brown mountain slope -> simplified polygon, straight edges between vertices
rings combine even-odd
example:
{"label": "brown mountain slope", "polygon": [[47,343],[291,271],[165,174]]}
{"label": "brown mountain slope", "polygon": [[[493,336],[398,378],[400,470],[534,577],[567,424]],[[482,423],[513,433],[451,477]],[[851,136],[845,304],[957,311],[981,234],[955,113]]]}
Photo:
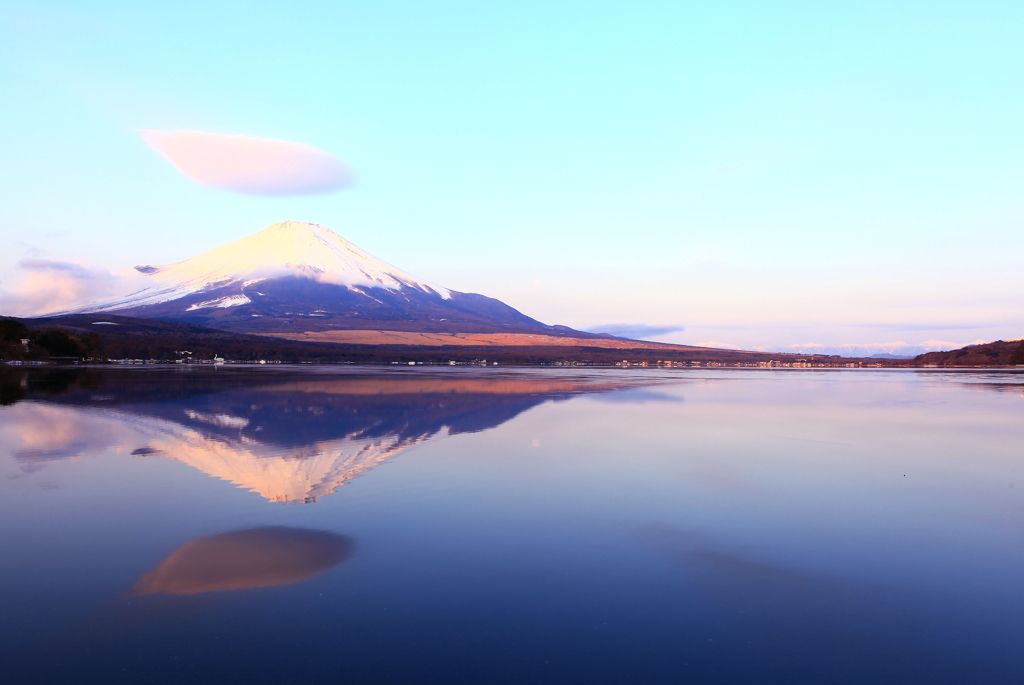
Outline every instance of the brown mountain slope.
{"label": "brown mountain slope", "polygon": [[488,332],[475,333],[467,332],[436,332],[368,329],[294,332],[285,333],[269,332],[261,335],[296,341],[366,345],[407,345],[433,347],[450,346],[500,347],[519,346],[560,346],[591,347],[609,349],[660,349],[670,351],[710,349],[698,347],[585,334],[571,335],[562,331],[557,335],[544,333]]}
{"label": "brown mountain slope", "polygon": [[990,343],[968,346],[957,350],[925,353],[914,358],[912,365],[957,366],[1000,366],[1020,364],[1024,364],[1024,341],[1018,340],[1004,341],[1000,340]]}

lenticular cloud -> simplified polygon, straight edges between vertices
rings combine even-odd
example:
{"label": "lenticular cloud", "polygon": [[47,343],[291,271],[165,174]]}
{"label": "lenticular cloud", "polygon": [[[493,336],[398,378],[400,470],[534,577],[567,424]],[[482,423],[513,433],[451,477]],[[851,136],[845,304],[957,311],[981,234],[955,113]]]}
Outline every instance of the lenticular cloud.
{"label": "lenticular cloud", "polygon": [[198,131],[170,131],[140,130],[140,134],[145,142],[177,168],[183,175],[202,185],[247,194],[276,196],[324,193],[336,191],[348,185],[351,179],[350,172],[338,159],[327,153],[306,145],[285,141],[244,136],[215,134]]}

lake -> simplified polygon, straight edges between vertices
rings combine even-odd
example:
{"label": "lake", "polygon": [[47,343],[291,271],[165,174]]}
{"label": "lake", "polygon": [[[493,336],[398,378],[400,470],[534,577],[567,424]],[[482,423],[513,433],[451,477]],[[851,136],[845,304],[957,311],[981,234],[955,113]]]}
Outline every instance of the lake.
{"label": "lake", "polygon": [[0,654],[5,683],[928,683],[1024,683],[1024,374],[1015,371],[750,369],[581,369],[142,366],[104,369],[0,368]]}

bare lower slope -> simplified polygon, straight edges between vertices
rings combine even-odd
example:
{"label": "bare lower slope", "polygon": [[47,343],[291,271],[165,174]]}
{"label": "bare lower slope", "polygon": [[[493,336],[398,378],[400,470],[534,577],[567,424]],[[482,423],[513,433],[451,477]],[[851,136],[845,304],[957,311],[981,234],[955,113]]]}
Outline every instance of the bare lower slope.
{"label": "bare lower slope", "polygon": [[[287,333],[267,333],[261,334],[288,340],[357,345],[402,345],[436,347],[458,346],[463,347],[553,346],[562,347],[570,346],[628,350],[639,349],[672,351],[687,350],[711,350],[707,348],[608,337],[572,335],[576,332],[555,335],[540,333],[487,333],[431,332],[381,330],[334,330]],[[753,352],[740,354],[763,355]]]}

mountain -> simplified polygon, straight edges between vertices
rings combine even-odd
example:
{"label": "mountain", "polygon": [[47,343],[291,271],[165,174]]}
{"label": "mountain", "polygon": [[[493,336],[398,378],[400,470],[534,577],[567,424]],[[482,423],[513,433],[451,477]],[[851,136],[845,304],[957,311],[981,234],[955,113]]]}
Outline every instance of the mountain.
{"label": "mountain", "polygon": [[[493,298],[451,290],[412,276],[376,258],[319,224],[284,222],[176,264],[136,266],[149,284],[128,296],[20,322],[34,330],[59,328],[79,337],[101,336],[88,346],[108,358],[173,359],[179,350],[218,354],[234,360],[270,359],[292,361],[327,360],[362,361],[464,361],[486,359],[502,363],[546,363],[573,360],[602,363],[631,362],[750,363],[796,360],[798,355],[724,350],[626,339],[605,333],[589,333],[540,322]],[[23,352],[19,337],[14,351],[0,352],[16,359],[39,359]],[[268,344],[268,338],[306,343],[302,345]],[[803,354],[799,358],[833,362],[819,354]],[[52,357],[76,355],[50,350]]]}
{"label": "mountain", "polygon": [[955,350],[949,351],[931,352],[917,356],[913,360],[914,365],[939,366],[999,366],[1024,364],[1024,339],[1019,338],[1014,340],[1005,341],[1001,340],[990,343],[971,345]]}
{"label": "mountain", "polygon": [[450,290],[414,277],[370,255],[327,228],[313,224],[292,221],[274,224],[252,235],[175,264],[135,266],[152,284],[126,297],[83,307],[68,313],[116,313],[124,316],[173,321],[233,331],[265,334],[341,330],[369,330],[491,333],[502,332],[559,334],[569,329],[544,325],[494,298]]}

